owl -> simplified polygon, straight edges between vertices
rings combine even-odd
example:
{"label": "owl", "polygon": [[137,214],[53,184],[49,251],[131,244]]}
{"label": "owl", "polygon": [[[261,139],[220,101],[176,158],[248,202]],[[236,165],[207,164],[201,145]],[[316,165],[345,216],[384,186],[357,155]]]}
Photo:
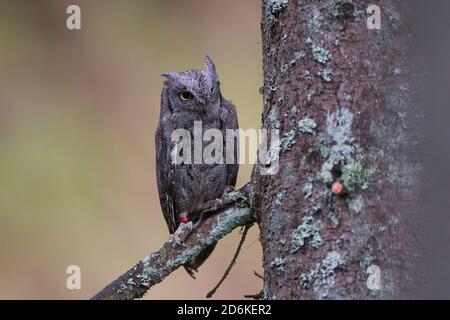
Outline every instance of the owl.
{"label": "owl", "polygon": [[[204,202],[220,198],[228,187],[235,187],[238,170],[238,139],[237,135],[238,123],[236,110],[232,103],[223,97],[220,90],[220,85],[213,61],[206,55],[203,69],[180,72],[173,72],[162,74],[166,79],[162,90],[159,122],[155,133],[157,183],[161,208],[170,233],[174,234],[181,223],[190,221],[197,226],[201,220],[199,209]],[[174,145],[172,134],[176,129],[183,129],[191,135],[192,150],[194,150],[194,122],[198,123],[200,121],[203,132],[208,129],[218,129],[222,133],[223,141],[223,163],[218,162],[210,164],[194,162],[192,151],[192,160],[180,163],[173,161],[172,156]],[[209,257],[215,246],[214,244],[205,249],[200,255],[190,261],[184,266],[187,272],[193,277],[194,271]],[[226,129],[236,130],[236,137],[231,141],[234,145],[232,158],[234,162],[227,161],[226,149]],[[201,140],[204,149],[211,142]]]}

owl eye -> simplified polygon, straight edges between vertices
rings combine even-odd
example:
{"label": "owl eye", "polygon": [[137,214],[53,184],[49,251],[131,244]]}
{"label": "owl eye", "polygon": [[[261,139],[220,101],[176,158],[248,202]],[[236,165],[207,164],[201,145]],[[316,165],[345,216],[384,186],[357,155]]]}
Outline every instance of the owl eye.
{"label": "owl eye", "polygon": [[193,95],[188,91],[183,91],[179,93],[180,98],[184,101],[187,101],[192,99],[193,97]]}

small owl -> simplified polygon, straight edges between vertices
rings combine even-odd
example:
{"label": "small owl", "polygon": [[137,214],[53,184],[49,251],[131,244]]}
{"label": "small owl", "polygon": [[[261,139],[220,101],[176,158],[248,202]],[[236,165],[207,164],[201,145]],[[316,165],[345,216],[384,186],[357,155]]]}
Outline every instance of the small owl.
{"label": "small owl", "polygon": [[[157,182],[161,208],[170,233],[174,234],[181,222],[191,221],[195,223],[199,223],[200,215],[199,208],[204,202],[220,198],[228,186],[235,187],[238,170],[237,156],[238,152],[237,138],[233,140],[234,146],[233,163],[226,163],[226,129],[238,129],[238,122],[235,108],[232,103],[225,99],[221,94],[219,81],[213,61],[206,56],[203,70],[191,70],[178,73],[174,72],[162,74],[166,79],[161,94],[160,116],[155,136]],[[205,164],[194,164],[194,151],[192,153],[192,162],[188,163],[174,164],[171,157],[175,142],[171,138],[173,131],[177,129],[187,129],[191,134],[192,150],[194,150],[194,122],[201,121],[203,131],[210,129],[217,129],[221,131],[223,136],[223,163]],[[205,261],[214,249],[215,244],[207,248],[199,255],[184,266],[186,270],[192,277],[195,270]],[[212,142],[203,142],[203,148]]]}

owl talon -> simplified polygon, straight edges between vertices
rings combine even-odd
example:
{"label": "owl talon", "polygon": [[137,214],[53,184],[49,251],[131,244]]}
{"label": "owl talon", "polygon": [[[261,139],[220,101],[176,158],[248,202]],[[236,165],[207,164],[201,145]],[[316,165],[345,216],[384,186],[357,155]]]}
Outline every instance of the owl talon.
{"label": "owl talon", "polygon": [[228,185],[230,186],[226,186],[224,193],[225,194],[230,193],[236,190],[235,187]]}
{"label": "owl talon", "polygon": [[185,246],[184,242],[186,239],[192,232],[194,228],[192,221],[186,223],[182,222],[179,226],[175,233],[170,236],[170,240],[174,242],[174,245]]}

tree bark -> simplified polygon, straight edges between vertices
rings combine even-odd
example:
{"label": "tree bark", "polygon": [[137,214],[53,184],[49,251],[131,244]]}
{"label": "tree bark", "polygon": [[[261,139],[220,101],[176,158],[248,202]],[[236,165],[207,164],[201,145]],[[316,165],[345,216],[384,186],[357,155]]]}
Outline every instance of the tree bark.
{"label": "tree bark", "polygon": [[[253,189],[252,210],[259,214],[264,271],[264,298],[272,299],[367,299],[418,297],[422,284],[418,268],[422,250],[415,225],[419,219],[422,164],[416,146],[420,144],[419,126],[422,113],[415,101],[414,64],[412,57],[412,30],[409,20],[411,13],[406,2],[382,0],[376,2],[381,9],[381,30],[369,30],[366,25],[366,10],[372,1],[263,0],[262,23],[264,82],[262,92],[264,97],[263,128],[279,129],[281,141],[279,172],[272,176],[261,175],[255,166],[252,178]],[[382,278],[380,284],[376,280],[377,274]]]}

